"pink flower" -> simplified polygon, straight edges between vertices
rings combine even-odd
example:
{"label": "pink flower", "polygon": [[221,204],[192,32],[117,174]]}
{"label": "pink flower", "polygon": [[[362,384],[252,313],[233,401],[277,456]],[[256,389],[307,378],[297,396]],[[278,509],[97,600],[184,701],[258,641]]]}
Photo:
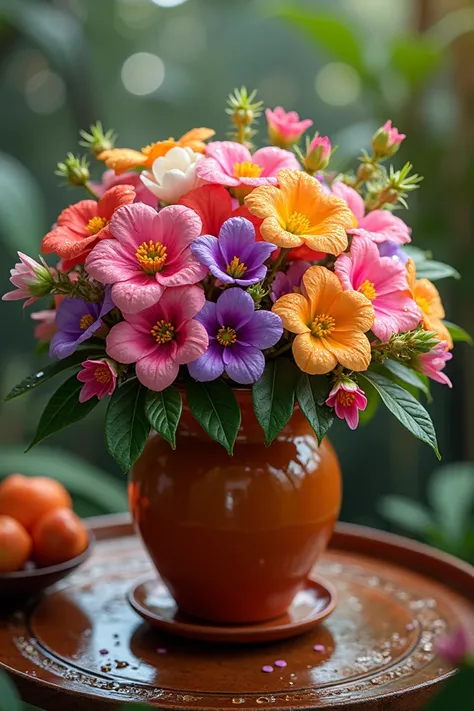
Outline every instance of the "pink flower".
{"label": "pink flower", "polygon": [[448,376],[442,372],[447,362],[452,359],[452,353],[448,351],[449,346],[446,341],[441,341],[427,353],[423,353],[418,355],[416,368],[422,373],[432,379],[442,384],[452,387],[452,384]]}
{"label": "pink flower", "polygon": [[364,294],[372,303],[375,313],[375,319],[372,328],[373,333],[382,341],[388,341],[392,334],[409,331],[415,328],[421,320],[421,311],[414,301],[408,286],[406,269],[403,264],[388,257],[380,257],[377,245],[367,237],[362,237],[353,240],[349,254],[343,254],[339,256],[335,264],[335,271],[340,280],[344,290],[355,290]]}
{"label": "pink flower", "polygon": [[350,429],[355,431],[359,422],[359,410],[365,410],[367,405],[367,399],[364,392],[360,389],[356,383],[348,378],[343,378],[337,382],[331,391],[326,401],[326,405],[334,409],[338,418],[345,419]]}
{"label": "pink flower", "polygon": [[349,233],[356,236],[361,236],[365,235],[377,243],[388,241],[404,244],[411,241],[411,230],[403,221],[388,210],[374,210],[366,215],[364,201],[357,191],[341,182],[335,182],[332,186],[332,193],[345,200],[354,214],[358,222],[358,227],[348,230]]}
{"label": "pink flower", "polygon": [[207,268],[199,263],[189,249],[190,244],[201,232],[201,220],[194,211],[181,205],[168,206],[158,213],[147,205],[136,203],[116,212],[110,223],[110,232],[115,239],[103,240],[92,251],[86,261],[86,269],[93,278],[105,284],[112,284],[112,300],[123,312],[136,313],[157,303],[167,287],[195,284],[207,274]]}
{"label": "pink flower", "polygon": [[10,272],[10,282],[17,288],[1,296],[3,300],[14,300],[27,299],[24,305],[25,308],[41,298],[50,294],[54,283],[53,272],[41,258],[41,264],[23,253],[17,252],[20,260]]}
{"label": "pink flower", "polygon": [[253,155],[246,147],[239,143],[228,141],[220,142],[216,141],[207,146],[205,159],[198,164],[196,171],[198,177],[211,183],[215,183],[235,188],[242,186],[248,186],[252,187],[271,184],[277,185],[277,172],[284,168],[300,170],[300,166],[292,152],[275,147],[267,147],[259,149]]}
{"label": "pink flower", "polygon": [[298,113],[294,111],[286,112],[281,106],[277,106],[273,111],[267,107],[265,114],[267,119],[269,138],[274,145],[283,148],[288,148],[298,141],[302,134],[313,125],[312,119],[300,120]]}
{"label": "pink flower", "polygon": [[316,132],[316,135],[308,146],[304,160],[304,168],[312,172],[323,170],[327,167],[330,159],[332,148],[329,138],[320,136]]}
{"label": "pink flower", "polygon": [[166,290],[158,303],[136,314],[124,314],[125,320],[114,326],[107,337],[106,352],[112,358],[121,363],[136,363],[136,373],[139,380],[145,387],[155,391],[161,391],[173,383],[178,374],[180,365],[196,360],[207,350],[209,342],[207,331],[202,324],[193,319],[202,309],[205,303],[205,296],[203,290],[196,286],[183,286]]}
{"label": "pink flower", "polygon": [[37,340],[41,342],[49,342],[57,331],[56,320],[56,309],[49,309],[47,310],[39,311],[31,314],[31,318],[39,323],[34,327],[34,335]]}
{"label": "pink flower", "polygon": [[436,646],[438,654],[446,660],[454,665],[461,665],[466,659],[470,652],[470,640],[467,631],[463,628],[458,628],[454,632],[439,639]]}
{"label": "pink flower", "polygon": [[103,173],[101,183],[95,183],[92,187],[100,198],[106,191],[115,186],[120,185],[130,185],[134,187],[136,194],[134,202],[141,202],[156,208],[158,200],[142,181],[139,173],[131,171],[116,175],[114,170],[108,170]]}
{"label": "pink flower", "polygon": [[392,126],[392,121],[388,120],[374,135],[372,139],[372,147],[376,156],[380,159],[391,157],[397,152],[400,145],[407,135],[399,133],[398,129]]}
{"label": "pink flower", "polygon": [[114,364],[106,359],[101,360],[87,360],[82,362],[83,370],[78,373],[77,378],[79,381],[84,383],[79,395],[79,402],[83,403],[95,396],[100,400],[107,395],[111,395],[115,389],[117,381],[117,372]]}

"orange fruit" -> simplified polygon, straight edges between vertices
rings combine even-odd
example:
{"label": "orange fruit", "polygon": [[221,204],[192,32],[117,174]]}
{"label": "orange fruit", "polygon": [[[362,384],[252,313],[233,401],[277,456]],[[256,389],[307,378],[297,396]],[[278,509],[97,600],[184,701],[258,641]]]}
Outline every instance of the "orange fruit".
{"label": "orange fruit", "polygon": [[32,550],[32,541],[30,536],[23,526],[12,517],[5,515],[0,515],[0,573],[7,573],[21,570],[29,558]]}
{"label": "orange fruit", "polygon": [[21,474],[10,474],[0,485],[0,513],[13,517],[30,532],[37,521],[50,511],[60,508],[72,508],[71,498],[64,486],[55,480],[45,477],[28,477]]}
{"label": "orange fruit", "polygon": [[32,532],[34,559],[40,567],[62,563],[79,555],[85,551],[88,545],[88,534],[83,524],[77,515],[68,508],[58,508],[44,515],[34,527]]}

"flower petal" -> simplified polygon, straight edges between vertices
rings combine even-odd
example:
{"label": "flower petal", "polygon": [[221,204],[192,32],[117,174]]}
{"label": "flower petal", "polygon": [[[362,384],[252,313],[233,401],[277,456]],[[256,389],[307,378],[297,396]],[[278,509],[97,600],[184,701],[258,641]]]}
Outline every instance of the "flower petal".
{"label": "flower petal", "polygon": [[255,311],[253,298],[247,293],[238,287],[233,287],[223,292],[217,301],[216,316],[220,325],[236,329],[237,331],[251,319]]}
{"label": "flower petal", "polygon": [[279,298],[273,306],[272,311],[278,315],[282,321],[283,327],[293,333],[300,334],[306,333],[310,330],[309,326],[313,319],[309,302],[304,295],[293,293],[287,294]]}
{"label": "flower petal", "polygon": [[123,246],[127,252],[134,254],[136,250],[143,242],[147,242],[154,237],[153,233],[154,221],[157,215],[156,210],[149,206],[142,203],[136,203],[124,207],[115,213],[110,222],[110,231],[113,237],[117,239]]}
{"label": "flower petal", "polygon": [[219,162],[211,158],[206,158],[197,165],[196,172],[197,177],[210,183],[214,183],[216,184],[235,187],[239,185],[239,180],[224,172]]}
{"label": "flower petal", "polygon": [[217,238],[211,235],[203,235],[196,238],[190,247],[190,249],[195,258],[202,264],[208,267],[217,263],[221,266],[219,243]]}
{"label": "flower petal", "polygon": [[371,302],[362,293],[354,291],[345,291],[338,294],[331,305],[330,315],[334,318],[336,324],[334,332],[358,330],[365,332],[369,330],[372,326],[374,321],[374,308]]}
{"label": "flower petal", "polygon": [[339,181],[337,181],[332,184],[331,188],[332,194],[344,200],[354,214],[358,222],[364,217],[365,211],[365,205],[362,196],[353,188]]}
{"label": "flower petal", "polygon": [[283,327],[281,318],[275,313],[261,310],[262,311],[256,311],[248,323],[240,329],[238,336],[240,342],[262,349],[270,348],[278,342],[283,333]]}
{"label": "flower petal", "polygon": [[214,380],[221,376],[224,371],[223,352],[224,348],[214,341],[210,343],[208,348],[202,356],[196,360],[188,363],[188,370],[192,378],[201,382],[206,382]]}
{"label": "flower petal", "polygon": [[106,191],[100,199],[97,205],[97,215],[104,217],[108,220],[110,220],[116,211],[123,206],[133,203],[136,195],[135,188],[130,185],[123,184],[121,185],[117,185]]}
{"label": "flower petal", "polygon": [[293,153],[287,150],[272,146],[259,148],[252,156],[251,161],[258,164],[263,168],[262,177],[277,176],[278,172],[283,169],[288,169],[300,171],[301,167]]}
{"label": "flower petal", "polygon": [[309,300],[312,315],[325,313],[327,314],[331,313],[332,304],[337,296],[342,293],[342,286],[337,276],[332,272],[326,268],[321,266],[312,266],[304,274],[302,278],[303,291],[307,294]]}
{"label": "flower petal", "polygon": [[259,380],[263,372],[265,365],[265,359],[262,353],[258,348],[238,342],[227,348],[224,348],[223,358],[227,375],[233,380],[240,384],[251,384]]}
{"label": "flower petal", "polygon": [[200,264],[189,249],[185,249],[180,255],[179,258],[172,263],[166,263],[164,269],[155,275],[156,281],[166,287],[177,287],[183,285],[190,285],[195,284],[206,276],[208,271],[207,266]]}
{"label": "flower petal", "polygon": [[180,328],[177,339],[177,346],[175,359],[178,364],[185,364],[197,359],[204,354],[209,344],[209,336],[204,326],[199,322],[195,320],[191,320],[184,323]]}
{"label": "flower petal", "polygon": [[159,242],[166,246],[169,255],[167,263],[170,262],[186,248],[195,238],[201,234],[202,223],[198,215],[192,210],[182,205],[171,205],[161,210],[155,217],[153,227],[154,232],[153,237],[154,241]]}
{"label": "flower petal", "polygon": [[232,217],[223,224],[219,233],[219,238],[218,242],[221,254],[223,259],[222,263],[225,267],[236,256],[249,268],[248,259],[255,241],[255,230],[253,224],[248,220],[242,217]]}
{"label": "flower petal", "polygon": [[326,374],[335,368],[337,364],[337,358],[326,348],[324,343],[325,339],[316,338],[311,335],[312,334],[308,332],[297,335],[293,343],[292,350],[296,363],[300,370],[309,374]]}
{"label": "flower petal", "polygon": [[166,346],[161,346],[151,354],[140,359],[136,365],[136,372],[138,380],[146,387],[154,391],[160,392],[166,388],[174,382],[179,372],[179,366],[176,361],[171,358],[170,353],[171,349]]}
{"label": "flower petal", "polygon": [[132,325],[126,322],[121,322],[113,327],[109,333],[106,340],[106,351],[108,356],[121,363],[135,363],[140,359],[156,350],[156,343],[150,334],[146,335],[137,331]]}
{"label": "flower petal", "polygon": [[323,339],[325,346],[332,354],[339,363],[350,370],[359,371],[367,370],[370,364],[371,358],[371,350],[370,343],[367,337],[359,331],[348,331],[333,331],[329,337]]}
{"label": "flower petal", "polygon": [[95,279],[105,284],[111,284],[132,278],[136,275],[140,275],[141,271],[134,253],[128,252],[117,240],[112,239],[108,240],[103,240],[98,244],[94,248],[89,254],[86,259],[85,266],[87,272]]}
{"label": "flower petal", "polygon": [[180,199],[179,203],[194,210],[200,216],[202,223],[202,234],[209,234],[217,237],[220,229],[223,223],[232,213],[232,201],[229,193],[222,185],[208,184],[190,191]]}
{"label": "flower petal", "polygon": [[151,275],[142,274],[136,276],[132,279],[117,283],[112,286],[112,298],[117,307],[126,313],[136,313],[151,306],[159,301],[166,287],[159,283]]}

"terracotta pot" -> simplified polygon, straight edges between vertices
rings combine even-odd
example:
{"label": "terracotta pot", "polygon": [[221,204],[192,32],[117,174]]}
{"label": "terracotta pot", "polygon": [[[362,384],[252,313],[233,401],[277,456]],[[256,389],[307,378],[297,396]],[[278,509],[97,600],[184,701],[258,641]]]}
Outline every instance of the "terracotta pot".
{"label": "terracotta pot", "polygon": [[250,623],[270,619],[284,613],[329,541],[340,509],[341,497],[341,477],[337,456],[327,440],[319,447],[312,431],[302,413],[297,409],[286,427],[270,447],[265,447],[262,431],[253,412],[250,391],[236,391],[242,412],[242,424],[232,457],[206,435],[185,407],[179,427],[176,451],[158,436],[152,436],[133,471],[130,486],[130,506],[136,527],[155,565],[183,613],[211,622]]}

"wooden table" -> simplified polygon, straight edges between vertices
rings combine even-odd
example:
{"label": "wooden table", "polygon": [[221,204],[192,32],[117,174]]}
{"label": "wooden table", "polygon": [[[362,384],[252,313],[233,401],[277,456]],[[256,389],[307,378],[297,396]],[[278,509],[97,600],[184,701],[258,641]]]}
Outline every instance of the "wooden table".
{"label": "wooden table", "polygon": [[[93,555],[84,566],[29,605],[11,604],[0,616],[0,664],[11,673],[25,700],[49,711],[93,711],[117,709],[125,702],[148,702],[160,709],[220,709],[309,709],[347,711],[417,711],[438,684],[454,671],[436,655],[436,640],[442,635],[464,624],[474,636],[474,568],[431,549],[399,537],[341,523],[317,570],[337,587],[340,602],[334,614],[322,625],[306,635],[283,642],[250,646],[219,646],[168,637],[148,627],[130,608],[125,597],[134,582],[151,568],[127,516],[90,519],[97,541]],[[263,674],[261,668],[279,659],[287,661],[287,667]]]}

